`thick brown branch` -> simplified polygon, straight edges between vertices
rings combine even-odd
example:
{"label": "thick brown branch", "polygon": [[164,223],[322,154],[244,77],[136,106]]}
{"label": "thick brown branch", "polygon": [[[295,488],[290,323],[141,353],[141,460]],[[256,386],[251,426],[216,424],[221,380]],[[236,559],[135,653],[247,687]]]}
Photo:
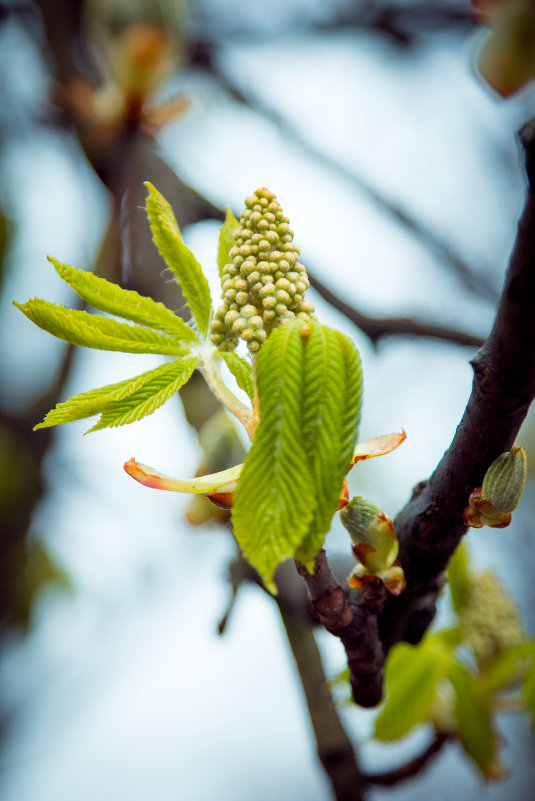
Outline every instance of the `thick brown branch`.
{"label": "thick brown branch", "polygon": [[448,735],[441,733],[437,733],[429,745],[420,755],[394,770],[383,773],[369,774],[365,774],[365,780],[368,785],[389,786],[397,785],[400,782],[418,775],[422,769],[432,757],[439,753],[442,748],[448,740]]}
{"label": "thick brown branch", "polygon": [[[451,445],[422,491],[401,511],[396,520],[396,529],[400,542],[400,557],[406,574],[408,587],[404,595],[389,601],[381,620],[381,630],[386,647],[401,639],[418,642],[434,614],[434,604],[440,583],[440,576],[466,529],[462,516],[470,491],[480,485],[488,467],[499,454],[511,448],[535,394],[535,197],[530,187],[518,231],[495,320],[490,336],[473,361],[474,377],[472,393]],[[533,141],[527,146],[533,150]]]}
{"label": "thick brown branch", "polygon": [[355,702],[367,707],[375,706],[380,700],[382,689],[382,668],[384,660],[383,649],[378,636],[377,616],[383,606],[385,598],[385,588],[380,580],[367,585],[363,591],[360,604],[350,603],[343,587],[339,584],[331,570],[324,550],[321,550],[315,560],[314,573],[310,574],[303,565],[296,563],[299,574],[304,578],[313,610],[318,619],[330,633],[340,638],[346,651],[352,691]]}
{"label": "thick brown branch", "polygon": [[[429,480],[418,488],[410,501],[397,517],[395,523],[400,543],[400,557],[407,579],[407,587],[402,596],[389,598],[379,618],[379,631],[385,654],[392,645],[401,640],[415,643],[420,640],[435,614],[435,602],[441,586],[443,571],[466,530],[463,513],[471,489],[480,485],[487,468],[499,454],[511,448],[535,394],[535,198],[530,185],[491,335],[473,361],[474,375],[472,393],[451,445]],[[533,164],[534,138],[525,141],[528,158],[528,171]]]}
{"label": "thick brown branch", "polygon": [[499,454],[511,448],[535,394],[535,200],[533,189],[535,154],[535,130],[533,126],[524,136],[530,186],[491,334],[473,361],[474,375],[472,393],[451,445],[429,480],[419,485],[409,502],[396,518],[395,524],[400,544],[400,558],[407,580],[407,589],[398,597],[380,598],[374,583],[357,603],[351,603],[331,572],[324,551],[318,555],[312,577],[300,564],[297,568],[305,581],[314,611],[322,624],[342,640],[347,652],[354,700],[366,707],[378,703],[381,697],[383,662],[390,647],[398,641],[419,642],[434,616],[436,599],[443,582],[443,573],[466,528],[462,518],[470,492],[481,483],[487,468]]}
{"label": "thick brown branch", "polygon": [[445,326],[425,322],[409,318],[375,318],[367,316],[340,298],[307,270],[311,286],[319,293],[321,297],[341,313],[355,325],[376,345],[379,340],[391,336],[404,336],[434,338],[473,348],[480,347],[483,343],[482,339],[469,333]]}

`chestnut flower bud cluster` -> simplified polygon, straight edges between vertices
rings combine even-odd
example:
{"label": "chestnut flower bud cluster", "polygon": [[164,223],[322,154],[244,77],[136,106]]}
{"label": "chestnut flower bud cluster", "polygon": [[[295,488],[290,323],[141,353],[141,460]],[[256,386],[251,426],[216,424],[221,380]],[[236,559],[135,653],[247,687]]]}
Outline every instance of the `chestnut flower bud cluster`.
{"label": "chestnut flower bud cluster", "polygon": [[241,215],[239,225],[234,232],[235,245],[230,250],[231,263],[224,265],[222,276],[222,292],[223,304],[218,308],[211,324],[210,337],[212,343],[224,352],[234,350],[240,337],[246,342],[251,353],[256,353],[273,328],[287,320],[297,317],[309,323],[315,307],[303,297],[309,284],[305,267],[298,261],[299,249],[293,242],[293,232],[274,194],[266,188],[260,188],[250,197],[246,199],[246,207]]}
{"label": "chestnut flower bud cluster", "polygon": [[472,647],[478,665],[484,667],[506,649],[525,641],[526,635],[516,604],[500,583],[496,575],[490,571],[486,571],[473,580],[467,605],[461,612],[460,617],[465,632],[466,638]]}

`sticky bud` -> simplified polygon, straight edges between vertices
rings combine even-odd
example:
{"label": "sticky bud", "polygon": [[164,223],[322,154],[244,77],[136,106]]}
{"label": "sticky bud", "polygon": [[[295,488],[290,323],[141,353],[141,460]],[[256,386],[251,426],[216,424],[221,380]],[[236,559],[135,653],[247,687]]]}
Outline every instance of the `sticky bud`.
{"label": "sticky bud", "polygon": [[465,524],[474,528],[486,526],[501,528],[508,526],[511,521],[511,513],[517,507],[525,485],[527,476],[527,461],[526,454],[523,448],[518,446],[500,455],[491,465],[485,475],[482,486],[471,493],[464,515]]}
{"label": "sticky bud", "polygon": [[373,577],[377,576],[383,580],[387,589],[395,594],[401,592],[405,585],[403,570],[396,561],[399,545],[393,524],[389,517],[368,499],[358,496],[352,499],[340,512],[341,521],[350,534],[353,541],[353,552],[358,564],[351,574],[349,582],[351,586],[361,586]]}

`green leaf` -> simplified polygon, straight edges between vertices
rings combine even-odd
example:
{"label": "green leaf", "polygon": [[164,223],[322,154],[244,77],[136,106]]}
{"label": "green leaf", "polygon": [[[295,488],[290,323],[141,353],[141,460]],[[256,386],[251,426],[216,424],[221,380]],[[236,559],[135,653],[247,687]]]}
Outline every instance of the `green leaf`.
{"label": "green leaf", "polygon": [[448,649],[452,650],[462,643],[463,639],[463,629],[459,626],[439,630],[433,633],[432,638],[441,643]]}
{"label": "green leaf", "polygon": [[179,228],[170,205],[151,183],[145,182],[149,194],[146,200],[146,210],[155,244],[160,254],[177,279],[202,336],[206,336],[208,329],[212,307],[210,292],[208,282],[202,271],[201,267],[192,253],[183,242]]}
{"label": "green leaf", "polygon": [[134,395],[150,382],[168,379],[173,380],[177,369],[176,362],[166,363],[133,378],[82,393],[59,404],[45,416],[43,422],[35,426],[34,430],[53,426],[87,418],[102,412],[112,404]]}
{"label": "green leaf", "polygon": [[276,591],[272,579],[275,568],[282,561],[292,557],[308,531],[316,503],[316,496],[301,430],[302,411],[305,402],[304,391],[305,384],[302,331],[303,322],[295,319],[272,332],[258,354],[257,371],[257,383],[260,405],[260,420],[251,449],[247,455],[234,498],[232,517],[235,537],[245,557],[258,571],[269,589]]}
{"label": "green leaf", "polygon": [[466,547],[461,543],[456,549],[448,565],[447,572],[449,587],[453,605],[456,612],[459,613],[466,607],[469,602],[471,587],[468,556]]}
{"label": "green leaf", "polygon": [[255,389],[251,364],[234,352],[218,352],[218,354],[225,362],[230,371],[236,380],[239,387],[248,395],[249,399],[253,402]]}
{"label": "green leaf", "polygon": [[480,675],[478,683],[482,692],[491,696],[497,692],[518,681],[525,672],[526,664],[529,660],[532,652],[535,659],[534,642],[524,642],[512,646],[499,653]]}
{"label": "green leaf", "polygon": [[531,640],[529,644],[530,646],[530,651],[531,661],[526,671],[523,689],[523,699],[530,714],[532,727],[535,727],[535,640]]}
{"label": "green leaf", "polygon": [[415,726],[430,719],[439,681],[447,674],[450,657],[449,649],[443,647],[433,638],[426,638],[417,646],[400,643],[393,648],[386,663],[385,674],[386,701],[375,722],[375,736],[382,741],[394,741],[402,738]]}
{"label": "green leaf", "polygon": [[101,311],[130,320],[141,325],[161,330],[173,337],[190,343],[199,341],[195,331],[163,304],[150,298],[139,295],[136,291],[126,290],[115,284],[84,270],[80,270],[48,257],[62,279],[83,299],[95,308]]}
{"label": "green leaf", "polygon": [[455,710],[459,731],[459,736],[465,752],[470,756],[484,776],[491,776],[495,771],[497,760],[497,742],[492,723],[491,698],[481,691],[471,673],[462,665],[458,662],[451,662],[448,676],[453,686],[456,697]]}
{"label": "green leaf", "polygon": [[151,353],[167,355],[183,355],[187,350],[182,342],[151,329],[120,322],[97,315],[90,314],[84,311],[72,310],[34,297],[25,304],[14,303],[32,322],[57,337],[75,345],[99,349],[132,353]]}
{"label": "green leaf", "polygon": [[173,395],[189,380],[196,366],[197,357],[192,356],[177,360],[168,365],[169,370],[152,376],[144,385],[132,394],[116,401],[109,403],[103,411],[100,420],[87,433],[105,428],[125,425],[139,420],[155,411]]}
{"label": "green leaf", "polygon": [[234,230],[239,227],[239,222],[231,211],[227,206],[226,211],[225,221],[220,230],[217,260],[218,264],[220,281],[222,282],[223,276],[223,270],[226,264],[231,263],[230,250],[235,245],[235,241],[233,235]]}
{"label": "green leaf", "polygon": [[356,441],[362,397],[362,376],[359,356],[352,342],[341,333],[315,322],[310,322],[310,337],[305,342],[304,368],[305,380],[304,394],[305,402],[302,412],[302,433],[308,460],[314,483],[317,503],[314,515],[306,538],[297,551],[296,558],[311,567],[329,529],[338,503],[343,480],[348,470]]}

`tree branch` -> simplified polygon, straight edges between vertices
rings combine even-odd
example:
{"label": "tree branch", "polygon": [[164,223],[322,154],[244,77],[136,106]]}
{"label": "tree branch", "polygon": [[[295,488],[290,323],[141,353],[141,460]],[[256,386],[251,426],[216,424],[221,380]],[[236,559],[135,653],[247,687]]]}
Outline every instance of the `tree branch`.
{"label": "tree branch", "polygon": [[364,778],[366,783],[370,785],[383,786],[391,786],[396,785],[400,782],[418,775],[422,769],[432,757],[439,753],[450,737],[446,734],[437,732],[428,747],[418,756],[396,769],[388,772],[372,774],[365,774]]}
{"label": "tree branch", "polygon": [[[481,483],[487,469],[495,458],[512,447],[535,393],[535,197],[530,186],[491,334],[472,362],[474,373],[472,393],[451,445],[429,480],[398,515],[395,524],[400,544],[400,557],[407,579],[407,589],[400,597],[389,599],[381,616],[380,627],[383,642],[387,649],[401,638],[413,643],[419,641],[434,615],[436,597],[440,588],[440,577],[466,529],[462,516],[470,492]],[[523,139],[532,184],[535,141],[532,130],[525,132]]]}
{"label": "tree branch", "polygon": [[444,326],[428,323],[410,318],[375,318],[367,316],[340,298],[307,270],[310,284],[319,294],[325,300],[354,324],[376,345],[380,339],[392,336],[405,336],[434,338],[469,347],[480,347],[483,343],[482,339],[471,334]]}
{"label": "tree branch", "polygon": [[482,483],[485,472],[497,456],[511,448],[535,395],[535,200],[533,188],[535,181],[535,123],[524,129],[521,135],[526,152],[529,186],[525,205],[491,334],[472,362],[474,373],[472,393],[451,445],[428,481],[417,486],[410,501],[396,517],[395,526],[400,543],[399,558],[405,572],[407,587],[399,597],[381,597],[375,583],[368,584],[357,603],[350,603],[345,592],[330,570],[324,550],[316,558],[313,576],[300,564],[297,570],[305,580],[314,612],[326,629],[341,639],[346,649],[354,701],[363,706],[373,706],[381,700],[383,664],[390,647],[401,640],[418,643],[434,617],[436,600],[443,583],[443,574],[449,560],[466,531],[463,515],[471,491]]}
{"label": "tree branch", "polygon": [[304,579],[313,611],[318,619],[328,631],[340,639],[346,651],[353,697],[356,702],[363,706],[370,707],[374,706],[381,700],[382,686],[382,669],[384,661],[383,649],[378,635],[377,616],[385,602],[385,588],[380,580],[368,583],[362,591],[360,604],[350,603],[344,589],[338,582],[331,570],[323,548],[315,559],[314,573],[310,574],[304,565],[296,563],[298,572]]}
{"label": "tree branch", "polygon": [[447,265],[465,287],[477,296],[495,302],[497,297],[497,292],[488,278],[489,271],[483,267],[475,273],[460,253],[456,251],[452,244],[414,217],[398,202],[386,196],[369,184],[365,178],[353,172],[348,172],[347,164],[341,163],[304,138],[282,114],[265,100],[245,92],[222,71],[215,56],[218,46],[212,42],[197,42],[190,52],[190,57],[192,64],[207,71],[236,102],[246,106],[272,122],[284,135],[287,142],[293,142],[304,153],[326,168],[366,198],[418,241],[443,264]]}
{"label": "tree branch", "polygon": [[321,660],[321,656],[313,632],[313,622],[304,614],[299,612],[292,603],[285,603],[284,596],[278,595],[277,602],[302,685],[317,746],[318,757],[331,783],[336,801],[360,801],[364,798],[363,791],[364,782],[352,744],[343,726],[330,692]]}

